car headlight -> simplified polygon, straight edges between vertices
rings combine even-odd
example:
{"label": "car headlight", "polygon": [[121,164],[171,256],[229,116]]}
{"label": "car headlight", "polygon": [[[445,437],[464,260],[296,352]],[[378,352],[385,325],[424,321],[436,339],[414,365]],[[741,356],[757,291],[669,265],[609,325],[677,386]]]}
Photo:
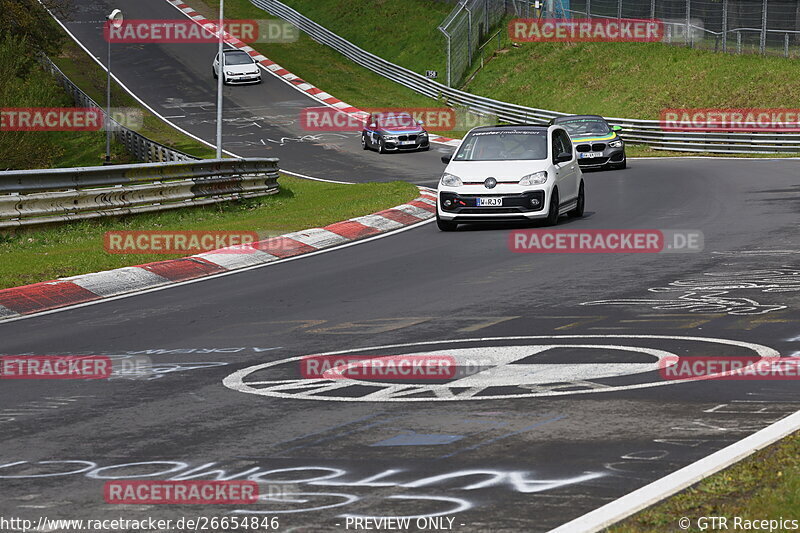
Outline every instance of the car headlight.
{"label": "car headlight", "polygon": [[609,147],[616,148],[618,148],[622,147],[623,143],[623,141],[618,139],[619,140],[614,140],[610,142],[609,143]]}
{"label": "car headlight", "polygon": [[540,171],[524,176],[520,179],[519,184],[524,186],[544,184],[547,181],[548,175],[546,171]]}
{"label": "car headlight", "polygon": [[231,76],[236,75],[236,73],[232,71],[225,71],[225,74]]}
{"label": "car headlight", "polygon": [[457,176],[448,173],[444,173],[441,178],[441,185],[452,187],[458,187],[463,185],[462,180]]}
{"label": "car headlight", "polygon": [[421,137],[424,137],[428,135],[428,133],[424,131],[417,134]]}
{"label": "car headlight", "polygon": [[396,135],[385,135],[384,138],[387,141],[396,141],[398,140],[398,136]]}

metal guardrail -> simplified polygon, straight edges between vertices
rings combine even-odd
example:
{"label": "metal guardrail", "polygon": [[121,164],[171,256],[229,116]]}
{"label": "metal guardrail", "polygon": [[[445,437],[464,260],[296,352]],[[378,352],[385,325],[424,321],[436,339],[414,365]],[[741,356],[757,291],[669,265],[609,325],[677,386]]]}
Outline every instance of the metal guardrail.
{"label": "metal guardrail", "polygon": [[0,229],[30,225],[165,210],[275,194],[279,191],[277,158],[231,159],[107,166],[96,167],[0,172]]}
{"label": "metal guardrail", "polygon": [[[292,23],[319,43],[329,46],[354,62],[386,78],[424,95],[438,100],[449,106],[466,108],[475,113],[495,116],[498,120],[509,123],[544,124],[555,117],[568,115],[564,113],[512,104],[454,89],[370,53],[351,43],[277,0],[250,0],[252,4],[275,16]],[[662,131],[659,120],[647,120],[607,117],[608,122],[623,127],[622,136],[626,141],[648,145],[655,149],[689,152],[741,153],[771,153],[800,151],[800,134],[788,133],[770,133],[682,132]]]}
{"label": "metal guardrail", "polygon": [[[126,127],[110,117],[108,122],[112,130],[113,137],[119,142],[138,160],[147,162],[188,161],[198,160],[198,158],[158,143]],[[74,83],[46,56],[42,56],[41,60],[44,67],[70,95],[77,106],[103,109]]]}

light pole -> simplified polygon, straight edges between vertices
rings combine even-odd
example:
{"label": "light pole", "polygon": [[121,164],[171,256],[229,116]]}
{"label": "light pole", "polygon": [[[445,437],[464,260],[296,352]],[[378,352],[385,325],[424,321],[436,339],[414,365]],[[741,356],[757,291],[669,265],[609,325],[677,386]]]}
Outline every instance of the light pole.
{"label": "light pole", "polygon": [[223,46],[223,24],[224,0],[220,0],[219,10],[218,33],[218,64],[217,103],[216,134],[216,159],[222,159],[222,116],[223,94],[224,67]]}
{"label": "light pole", "polygon": [[109,28],[107,41],[108,45],[107,52],[107,95],[105,120],[106,136],[106,147],[105,164],[110,164],[110,150],[111,130],[110,126],[111,100],[111,31],[110,33],[111,26],[118,28],[123,24],[123,15],[120,9],[114,9],[107,17]]}

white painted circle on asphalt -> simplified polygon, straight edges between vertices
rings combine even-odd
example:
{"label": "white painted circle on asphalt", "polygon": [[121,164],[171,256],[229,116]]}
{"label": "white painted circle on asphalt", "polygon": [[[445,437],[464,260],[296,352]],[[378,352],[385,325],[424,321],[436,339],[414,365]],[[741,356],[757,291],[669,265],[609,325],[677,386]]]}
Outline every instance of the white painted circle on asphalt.
{"label": "white painted circle on asphalt", "polygon": [[[734,340],[699,337],[642,335],[562,335],[558,336],[519,336],[436,341],[378,346],[317,354],[312,357],[347,355],[357,355],[366,351],[376,357],[399,356],[403,350],[414,348],[413,356],[451,356],[459,368],[473,367],[470,373],[437,383],[404,383],[344,378],[325,379],[283,378],[286,372],[294,373],[306,356],[299,356],[261,364],[242,369],[226,377],[222,382],[226,387],[240,392],[278,398],[354,402],[412,402],[490,400],[582,394],[631,390],[683,383],[679,380],[666,380],[658,373],[660,360],[678,357],[660,347],[671,342],[690,342],[740,348],[760,357],[779,357],[779,352],[766,346]],[[578,350],[591,360],[593,352],[632,354],[630,361],[553,362],[560,349]],[[441,349],[442,344],[458,345],[471,344],[475,346]],[[708,374],[704,379],[712,379],[726,374]],[[627,340],[632,344],[616,344],[618,338]],[[607,382],[621,377],[621,384]],[[659,348],[640,345],[648,343],[657,344]],[[514,344],[493,345],[505,341]],[[536,361],[546,356],[546,361]]]}

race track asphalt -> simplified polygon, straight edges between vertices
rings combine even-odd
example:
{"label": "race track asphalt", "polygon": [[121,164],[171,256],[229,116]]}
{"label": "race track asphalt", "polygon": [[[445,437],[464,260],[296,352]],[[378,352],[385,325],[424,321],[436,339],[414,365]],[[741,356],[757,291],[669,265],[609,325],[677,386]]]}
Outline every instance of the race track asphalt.
{"label": "race track asphalt", "polygon": [[[654,365],[659,353],[687,356],[739,356],[770,352],[800,355],[798,224],[800,189],[795,160],[636,160],[624,171],[585,173],[587,206],[584,219],[562,219],[559,229],[674,229],[703,231],[706,249],[696,253],[618,254],[519,254],[509,250],[509,233],[520,226],[466,226],[454,233],[440,233],[432,223],[367,242],[225,276],[0,324],[0,354],[110,355],[120,367],[137,360],[152,363],[158,373],[142,376],[119,375],[110,380],[4,381],[0,393],[0,515],[30,518],[73,518],[227,516],[237,510],[279,517],[282,531],[345,531],[347,516],[448,516],[457,531],[546,531],[743,438],[798,409],[797,383],[775,380],[673,382],[663,379]],[[480,363],[485,371],[459,382],[360,383],[302,380],[303,356],[351,349],[362,355],[434,354],[455,358],[461,366]],[[256,476],[267,498],[252,506],[108,505],[102,497],[107,479],[164,479],[176,477]],[[427,180],[442,170],[433,153],[382,157],[361,152],[354,137],[340,152],[301,142],[271,149],[287,169],[339,178]],[[211,60],[176,46],[119,59],[122,80],[152,102],[177,97],[188,103],[209,98],[197,85]],[[281,82],[268,82],[228,98],[244,112],[250,104],[268,112],[297,105],[300,98]],[[122,3],[132,14],[161,15],[158,0]],[[179,124],[205,131],[192,112],[193,119]],[[88,36],[89,24],[72,24]],[[265,156],[260,149],[242,155]]]}
{"label": "race track asphalt", "polygon": [[[279,157],[282,168],[296,173],[354,182],[404,180],[423,185],[435,185],[444,167],[440,160],[441,155],[452,152],[452,147],[433,144],[430,151],[409,159],[398,153],[380,155],[376,152],[361,150],[358,132],[319,132],[305,130],[300,120],[301,110],[324,105],[274,76],[263,71],[263,84],[224,86],[224,106],[223,148],[242,157]],[[213,144],[216,133],[216,81],[212,76],[211,64],[218,48],[214,43],[170,44],[132,44],[114,43],[112,47],[112,71],[119,80],[158,113],[179,127]],[[120,8],[128,20],[141,19],[188,20],[185,15],[163,0],[123,1],[119,2],[75,0],[76,10],[64,24],[102,63],[106,63],[107,45],[102,33],[102,20],[113,8]]]}

